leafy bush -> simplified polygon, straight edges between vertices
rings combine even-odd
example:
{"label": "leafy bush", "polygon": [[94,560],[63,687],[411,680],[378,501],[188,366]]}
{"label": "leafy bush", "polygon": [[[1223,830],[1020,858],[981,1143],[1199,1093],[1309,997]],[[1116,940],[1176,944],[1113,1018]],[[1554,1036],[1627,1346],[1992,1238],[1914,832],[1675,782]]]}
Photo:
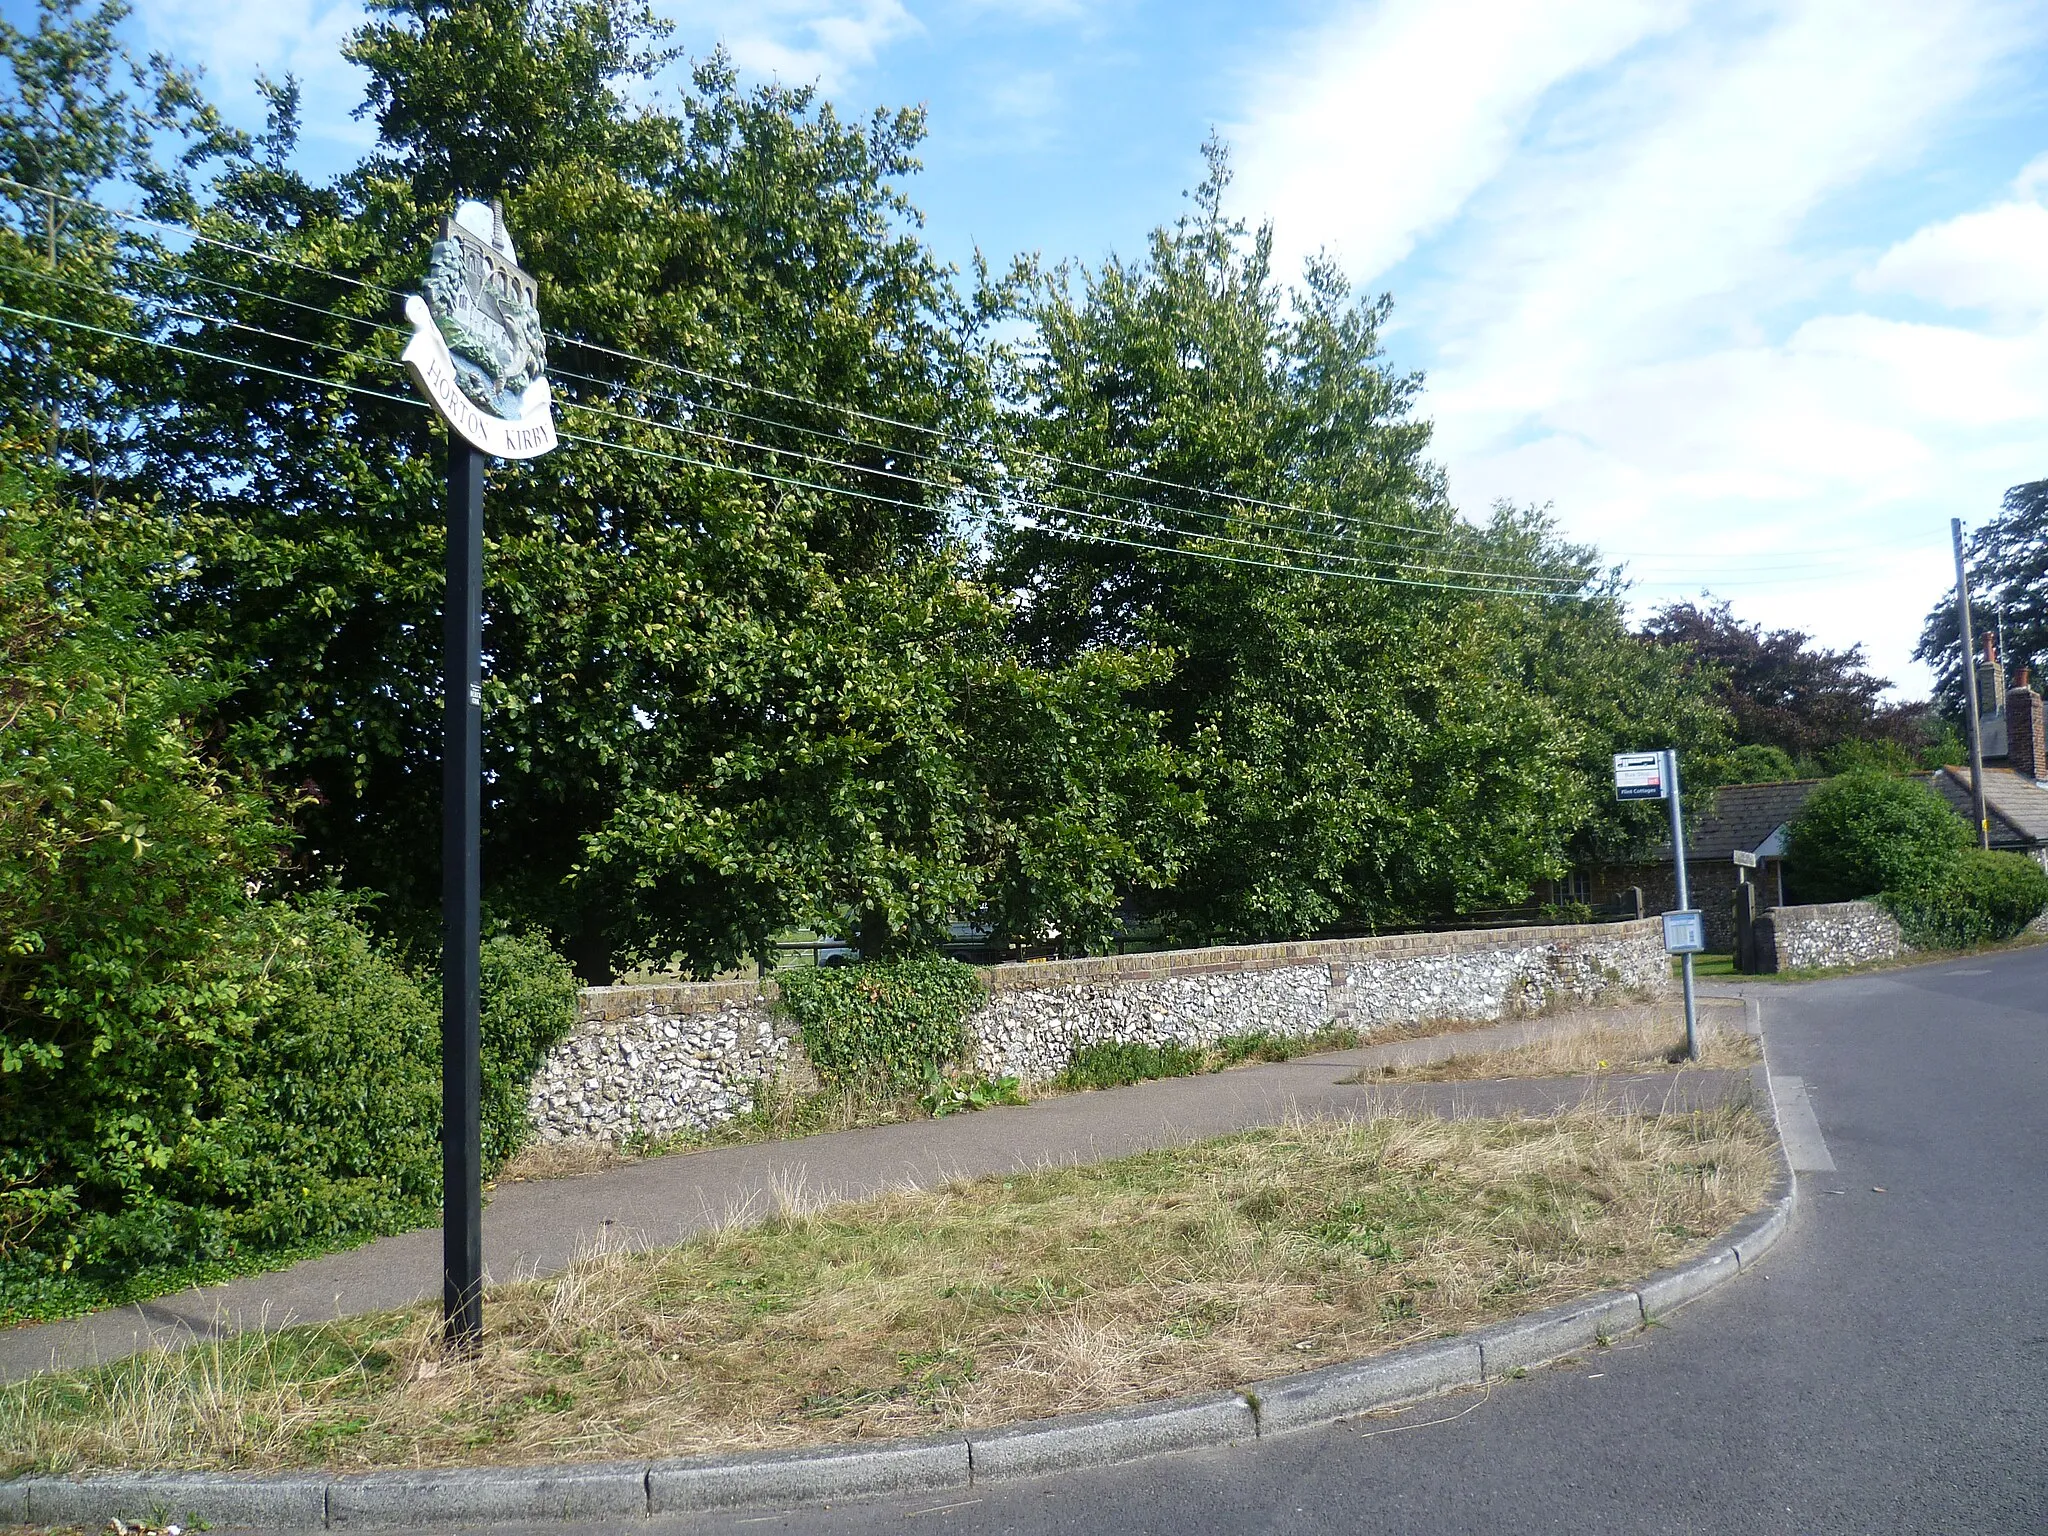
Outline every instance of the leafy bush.
{"label": "leafy bush", "polygon": [[110,1242],[106,1257],[119,1268],[214,1242],[194,1229],[189,1196],[239,1179],[244,1158],[213,1134],[223,1108],[211,1086],[253,1028],[266,985],[258,938],[243,921],[251,887],[273,864],[281,833],[260,796],[203,760],[188,722],[218,691],[188,658],[147,630],[147,594],[167,560],[128,509],[88,512],[38,499],[10,481],[0,534],[0,866],[0,1159],[8,1186],[9,1274],[40,1253],[62,1273]]}
{"label": "leafy bush", "polygon": [[1815,790],[1791,826],[1787,856],[1789,870],[1801,901],[1827,902],[1924,889],[1938,882],[1970,841],[1968,828],[1943,799],[1921,782],[1861,768],[1831,780]]}
{"label": "leafy bush", "polygon": [[2024,855],[1970,849],[1961,854],[1938,879],[1917,889],[1888,895],[1885,902],[1899,919],[1907,940],[1917,948],[1956,949],[2013,938],[2048,907],[2048,873]]}
{"label": "leafy bush", "polygon": [[[184,1081],[169,1084],[88,1056],[39,1077],[45,1091],[7,1127],[39,1151],[30,1169],[19,1145],[0,1152],[0,1200],[0,1315],[43,1315],[161,1291],[203,1275],[224,1274],[433,1222],[441,1196],[439,999],[435,979],[414,974],[356,920],[357,903],[330,893],[297,904],[259,903],[246,908],[219,964],[242,1009],[203,1021],[214,1048],[205,1060],[183,1058]],[[572,1024],[575,984],[565,961],[538,939],[500,935],[482,951],[483,1143],[487,1170],[518,1149],[528,1133],[525,1088],[540,1059]],[[116,1032],[134,1059],[155,1060],[147,1021],[130,1020]],[[35,1202],[58,1202],[58,1219],[41,1219]]]}
{"label": "leafy bush", "polygon": [[571,1032],[576,1016],[578,983],[570,964],[538,933],[507,933],[486,937],[481,950],[482,1137],[485,1168],[494,1168],[521,1148],[531,1131],[526,1104],[529,1084],[550,1050]]}
{"label": "leafy bush", "polygon": [[1202,1049],[1170,1044],[1156,1046],[1137,1042],[1102,1041],[1078,1046],[1056,1081],[1060,1087],[1090,1089],[1116,1087],[1151,1079],[1195,1074],[1207,1068],[1207,1055]]}
{"label": "leafy bush", "polygon": [[797,1022],[810,1063],[826,1081],[843,1086],[884,1086],[921,1083],[943,1065],[959,1060],[965,1053],[965,1021],[984,996],[982,979],[971,967],[933,955],[794,971],[779,976],[782,1010]]}
{"label": "leafy bush", "polygon": [[[264,796],[206,760],[191,722],[218,691],[196,659],[155,634],[142,611],[152,581],[177,562],[150,542],[147,520],[38,502],[9,483],[0,519],[0,851],[0,1316],[43,1315],[138,1295],[432,1220],[440,1198],[439,992],[357,922],[360,902],[329,893],[292,903],[262,897],[285,836]],[[526,1134],[525,1085],[540,1057],[573,1023],[574,984],[563,961],[537,939],[497,935],[482,955],[486,1158],[507,1156]]]}

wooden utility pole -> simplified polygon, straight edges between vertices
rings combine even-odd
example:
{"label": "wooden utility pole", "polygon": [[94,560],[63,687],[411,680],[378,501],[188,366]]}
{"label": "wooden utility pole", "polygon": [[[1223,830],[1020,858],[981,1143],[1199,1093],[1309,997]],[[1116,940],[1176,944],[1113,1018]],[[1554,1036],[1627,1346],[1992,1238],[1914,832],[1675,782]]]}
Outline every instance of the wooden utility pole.
{"label": "wooden utility pole", "polygon": [[1952,519],[1952,537],[1954,553],[1960,646],[1965,690],[1973,817],[1980,848],[1989,849],[1988,816],[1985,797],[1979,702],[1969,593],[1963,548],[1962,524],[1959,517]]}

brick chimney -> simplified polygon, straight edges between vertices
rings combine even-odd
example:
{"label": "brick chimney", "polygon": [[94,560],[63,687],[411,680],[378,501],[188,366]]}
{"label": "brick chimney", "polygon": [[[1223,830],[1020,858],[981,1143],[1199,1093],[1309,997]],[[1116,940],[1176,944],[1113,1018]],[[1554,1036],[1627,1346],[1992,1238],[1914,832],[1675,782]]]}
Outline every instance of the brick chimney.
{"label": "brick chimney", "polygon": [[2000,700],[2006,689],[2004,671],[1999,659],[1995,635],[1988,633],[1982,637],[1984,654],[1976,667],[1980,710],[1989,713],[1998,710]]}
{"label": "brick chimney", "polygon": [[2030,687],[2028,668],[2021,667],[2005,700],[2008,762],[2013,771],[2025,779],[2048,780],[2048,710],[2044,710],[2044,700]]}

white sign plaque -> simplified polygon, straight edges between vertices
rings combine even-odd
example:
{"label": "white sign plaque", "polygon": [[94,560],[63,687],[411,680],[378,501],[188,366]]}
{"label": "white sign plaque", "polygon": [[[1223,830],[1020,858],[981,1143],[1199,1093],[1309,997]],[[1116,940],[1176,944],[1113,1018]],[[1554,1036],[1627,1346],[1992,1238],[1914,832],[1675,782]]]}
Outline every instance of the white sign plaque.
{"label": "white sign plaque", "polygon": [[1704,952],[1706,947],[1702,914],[1697,910],[1678,910],[1665,913],[1662,917],[1664,948],[1669,954],[1687,954]]}
{"label": "white sign plaque", "polygon": [[486,454],[509,459],[532,459],[558,446],[546,369],[545,343],[537,310],[537,284],[518,265],[500,207],[464,200],[432,247],[424,294],[408,296],[404,309],[415,330],[402,356],[413,379],[455,433]]}
{"label": "white sign plaque", "polygon": [[1660,800],[1666,798],[1667,791],[1664,781],[1662,752],[1615,754],[1613,759],[1615,791],[1617,800]]}

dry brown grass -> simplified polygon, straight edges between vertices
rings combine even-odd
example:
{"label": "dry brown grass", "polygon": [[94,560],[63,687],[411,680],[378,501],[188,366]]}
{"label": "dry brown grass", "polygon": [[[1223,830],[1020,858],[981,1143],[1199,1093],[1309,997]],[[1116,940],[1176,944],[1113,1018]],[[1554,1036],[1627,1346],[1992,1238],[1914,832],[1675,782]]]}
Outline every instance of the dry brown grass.
{"label": "dry brown grass", "polygon": [[1675,1009],[1642,1009],[1589,1028],[1566,1031],[1523,1046],[1460,1053],[1440,1061],[1410,1065],[1384,1065],[1364,1068],[1346,1082],[1440,1082],[1545,1077],[1594,1076],[1664,1071],[1676,1068],[1734,1069],[1750,1066],[1762,1058],[1757,1040],[1733,1026],[1740,1011],[1702,1009],[1700,1013],[1701,1054],[1698,1063],[1686,1062],[1683,1017]]}
{"label": "dry brown grass", "polygon": [[553,1279],[494,1288],[486,1303],[487,1344],[475,1361],[444,1363],[431,1307],[132,1358],[88,1373],[43,1377],[0,1391],[0,1473],[85,1467],[337,1468],[674,1454],[905,1434],[1119,1404],[1243,1382],[1464,1329],[1627,1280],[1680,1259],[1763,1198],[1769,1180],[1768,1135],[1747,1108],[1653,1118],[1588,1107],[1556,1118],[1449,1121],[1423,1117],[1294,1124],[1099,1164],[983,1179],[804,1214],[797,1203],[761,1225],[719,1231],[669,1251],[592,1253]]}

